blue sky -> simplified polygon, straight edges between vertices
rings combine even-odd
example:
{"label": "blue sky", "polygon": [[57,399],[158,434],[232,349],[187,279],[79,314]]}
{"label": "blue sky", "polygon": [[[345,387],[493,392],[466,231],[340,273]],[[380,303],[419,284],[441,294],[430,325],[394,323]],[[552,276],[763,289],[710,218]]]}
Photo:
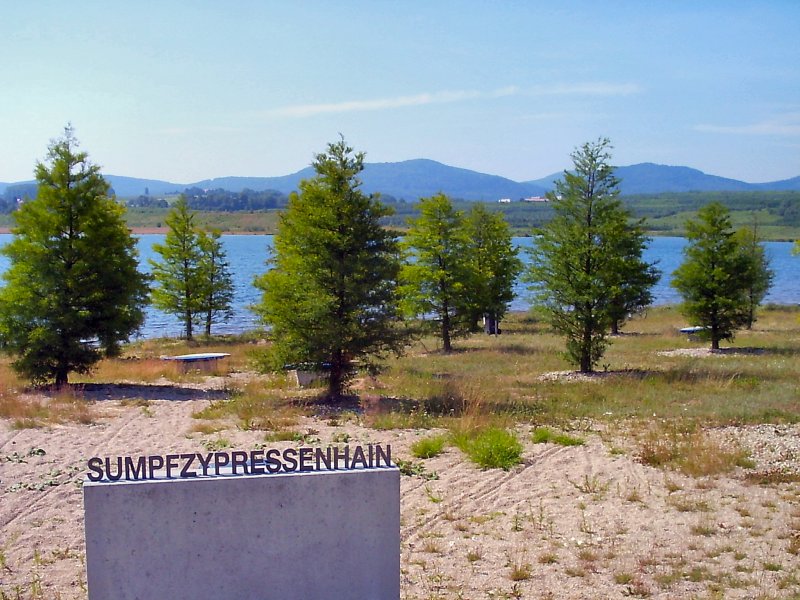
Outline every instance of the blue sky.
{"label": "blue sky", "polygon": [[616,165],[650,162],[695,167],[712,174],[756,182],[800,176],[800,3],[795,0],[750,2],[726,1],[534,2],[446,1],[206,2],[41,1],[4,3],[0,20],[0,133],[0,181],[30,180],[35,162],[44,157],[47,145],[71,121],[84,148],[106,173],[187,183],[212,176],[281,176],[304,167],[340,133],[372,163],[422,157],[518,180],[536,179],[570,166],[569,154],[579,144],[605,135],[612,140]]}

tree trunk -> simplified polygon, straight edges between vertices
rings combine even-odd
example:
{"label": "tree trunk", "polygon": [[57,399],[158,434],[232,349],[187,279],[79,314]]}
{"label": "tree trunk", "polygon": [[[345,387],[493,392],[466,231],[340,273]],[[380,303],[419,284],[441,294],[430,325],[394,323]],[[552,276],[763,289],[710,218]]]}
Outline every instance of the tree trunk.
{"label": "tree trunk", "polygon": [[450,321],[449,308],[447,302],[445,302],[443,308],[443,313],[442,317],[441,330],[443,345],[443,349],[445,353],[449,353],[452,351],[450,331]]}
{"label": "tree trunk", "polygon": [[584,329],[581,347],[580,366],[580,373],[588,373],[592,372],[591,349],[591,329],[588,324]]}
{"label": "tree trunk", "polygon": [[211,335],[212,323],[212,315],[210,311],[206,314],[205,329],[205,335],[208,339]]}
{"label": "tree trunk", "polygon": [[470,332],[476,332],[480,331],[479,320],[480,322],[480,315],[476,314],[470,315]]}
{"label": "tree trunk", "polygon": [[617,320],[613,320],[611,324],[611,334],[617,336],[615,335],[619,335],[619,323]]}
{"label": "tree trunk", "polygon": [[64,367],[59,367],[56,372],[55,379],[55,385],[58,389],[68,384],[68,375],[69,371]]}
{"label": "tree trunk", "polygon": [[715,314],[711,321],[710,331],[711,345],[711,350],[719,350],[720,335],[719,330],[717,323],[716,315]]}
{"label": "tree trunk", "polygon": [[339,400],[343,395],[346,371],[349,367],[343,357],[341,351],[337,351],[332,358],[330,368],[328,380],[328,398],[334,401]]}
{"label": "tree trunk", "polygon": [[749,299],[748,314],[747,324],[746,326],[747,330],[752,330],[753,325],[755,320],[755,310],[756,308],[754,300],[751,295]]}
{"label": "tree trunk", "polygon": [[193,328],[192,317],[191,312],[187,311],[185,315],[186,337],[189,342],[193,339]]}

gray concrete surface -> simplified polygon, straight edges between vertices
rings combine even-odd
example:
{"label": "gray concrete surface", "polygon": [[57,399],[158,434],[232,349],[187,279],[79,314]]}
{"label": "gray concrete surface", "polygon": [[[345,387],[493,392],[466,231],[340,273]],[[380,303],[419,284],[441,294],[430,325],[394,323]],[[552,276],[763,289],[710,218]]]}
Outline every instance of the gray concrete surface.
{"label": "gray concrete surface", "polygon": [[333,471],[126,482],[85,482],[84,489],[87,578],[90,600],[398,600],[400,595],[399,474],[397,467],[367,470]]}

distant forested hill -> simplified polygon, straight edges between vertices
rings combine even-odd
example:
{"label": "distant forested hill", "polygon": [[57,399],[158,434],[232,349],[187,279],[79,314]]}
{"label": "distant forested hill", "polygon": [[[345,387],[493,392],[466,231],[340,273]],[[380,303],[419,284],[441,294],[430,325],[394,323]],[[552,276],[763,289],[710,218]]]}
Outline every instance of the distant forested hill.
{"label": "distant forested hill", "polygon": [[[362,174],[363,188],[366,192],[379,192],[400,200],[411,201],[443,191],[455,199],[496,201],[502,198],[517,200],[525,197],[542,195],[553,188],[553,182],[562,177],[561,172],[536,180],[519,182],[499,176],[451,166],[427,159],[416,159],[390,163],[367,163]],[[634,165],[617,167],[616,174],[621,180],[622,195],[716,191],[800,191],[800,176],[776,182],[752,183],[710,175],[689,167],[643,163]],[[286,195],[296,190],[301,179],[313,177],[314,173],[310,166],[295,173],[279,177],[225,177],[184,184],[113,176],[106,176],[119,197],[135,197],[145,193],[146,188],[151,196],[182,192],[185,188],[222,189],[232,192],[274,190]]]}
{"label": "distant forested hill", "polygon": [[[623,195],[648,194],[655,194],[669,192],[748,191],[763,190],[768,191],[789,190],[800,190],[800,177],[780,181],[764,183],[751,183],[707,174],[699,170],[683,166],[670,166],[651,163],[641,163],[635,165],[616,167],[615,174],[621,181],[620,187]],[[554,181],[562,177],[562,173],[556,173],[547,177],[527,182],[544,187],[549,190],[554,189]]]}
{"label": "distant forested hill", "polygon": [[[543,194],[545,190],[539,186],[520,183],[502,177],[449,166],[431,160],[418,159],[394,163],[367,163],[361,175],[364,192],[385,194],[399,200],[412,201],[444,191],[453,197],[468,200],[496,201],[501,198],[519,199],[526,196]],[[166,193],[153,190],[181,191],[186,188],[217,189],[240,192],[246,189],[257,191],[273,190],[286,195],[297,190],[300,180],[315,176],[313,169],[309,167],[293,174],[280,177],[227,177],[204,180],[186,185],[169,184],[157,185],[150,180],[148,188],[151,196]],[[142,185],[132,185],[130,180],[123,181],[115,176],[108,176],[118,196],[124,197],[135,188],[137,196],[144,193]]]}
{"label": "distant forested hill", "polygon": [[[451,166],[427,159],[416,159],[390,163],[367,163],[362,174],[363,188],[366,192],[380,192],[389,202],[400,201],[412,202],[442,191],[453,198],[493,202],[506,197],[513,202],[525,197],[543,195],[563,173],[559,173],[537,180],[519,182],[499,176]],[[800,191],[800,176],[780,181],[761,183],[752,183],[710,175],[689,167],[643,163],[616,168],[623,195],[700,192]],[[301,179],[313,177],[314,173],[310,166],[291,174],[279,177],[224,177],[183,184],[151,179],[142,179],[113,175],[105,175],[117,196],[124,199],[159,198],[175,195],[189,189],[198,189],[206,193],[222,190],[233,194],[264,192],[279,193],[285,196],[296,190]],[[0,184],[1,210],[32,182]]]}
{"label": "distant forested hill", "polygon": [[537,185],[516,182],[507,178],[449,166],[432,160],[416,159],[394,163],[377,163],[367,164],[362,175],[364,191],[385,193],[399,199],[415,200],[421,197],[428,197],[440,192],[446,193],[452,197],[467,200],[497,201],[502,198],[517,200],[530,196],[543,194],[546,189]]}

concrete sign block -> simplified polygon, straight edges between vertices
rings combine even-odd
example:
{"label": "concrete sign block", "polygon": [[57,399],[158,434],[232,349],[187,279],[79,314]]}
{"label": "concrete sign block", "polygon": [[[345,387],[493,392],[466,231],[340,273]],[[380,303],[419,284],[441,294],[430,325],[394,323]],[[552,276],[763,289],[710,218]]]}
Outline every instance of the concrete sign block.
{"label": "concrete sign block", "polygon": [[87,576],[90,600],[395,600],[400,598],[400,541],[399,472],[396,467],[384,468],[146,480],[84,483]]}

